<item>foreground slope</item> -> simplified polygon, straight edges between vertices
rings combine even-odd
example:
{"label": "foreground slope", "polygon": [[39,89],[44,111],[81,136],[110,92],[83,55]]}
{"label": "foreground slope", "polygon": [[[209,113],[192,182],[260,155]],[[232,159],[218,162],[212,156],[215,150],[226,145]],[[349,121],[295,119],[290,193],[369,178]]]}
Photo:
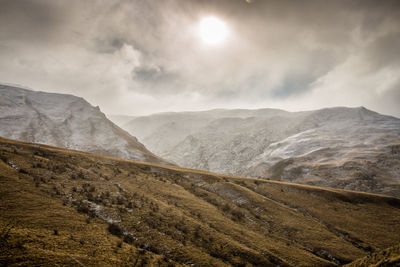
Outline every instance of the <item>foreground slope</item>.
{"label": "foreground slope", "polygon": [[98,107],[94,107],[82,98],[70,95],[40,92],[4,85],[0,85],[0,136],[18,140],[39,143],[102,154],[143,161],[158,162],[164,162],[162,160],[151,153],[140,143],[136,139],[107,119]]}
{"label": "foreground slope", "polygon": [[395,246],[391,247],[372,253],[369,255],[365,257],[359,259],[345,266],[348,267],[361,267],[365,266],[384,267],[400,266],[400,244]]}
{"label": "foreground slope", "polygon": [[[307,266],[331,266],[347,263],[377,250],[395,245],[400,238],[400,200],[392,197],[253,179],[226,176],[205,172],[124,160],[57,148],[0,139],[0,221],[2,228],[0,242],[0,263],[32,265],[77,264],[89,265],[184,264],[198,266]],[[8,232],[7,224],[15,226]]]}
{"label": "foreground slope", "polygon": [[246,110],[213,110],[201,112],[163,113],[133,119],[122,127],[137,136],[148,147],[160,156],[176,163],[180,166],[229,174],[263,178],[307,184],[400,196],[400,119],[379,114],[361,107],[357,108],[338,107],[304,112],[289,112],[272,109]]}

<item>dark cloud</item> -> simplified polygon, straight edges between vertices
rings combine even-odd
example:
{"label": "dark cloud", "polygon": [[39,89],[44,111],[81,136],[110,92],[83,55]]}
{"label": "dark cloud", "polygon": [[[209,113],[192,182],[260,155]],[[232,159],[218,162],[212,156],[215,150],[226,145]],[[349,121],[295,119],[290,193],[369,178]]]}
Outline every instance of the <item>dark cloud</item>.
{"label": "dark cloud", "polygon": [[23,0],[16,1],[12,0],[0,0],[0,37],[2,41],[7,39],[24,41],[29,40],[48,40],[48,38],[52,37],[54,33],[54,29],[64,22],[59,17],[63,15],[53,3],[41,1]]}
{"label": "dark cloud", "polygon": [[282,98],[289,97],[301,94],[311,89],[310,88],[313,81],[314,82],[317,77],[310,76],[306,74],[294,74],[289,73],[283,80],[280,85],[273,89],[271,93],[272,96],[278,98]]}
{"label": "dark cloud", "polygon": [[126,42],[122,37],[118,37],[112,38],[113,37],[109,38],[95,38],[93,41],[94,48],[96,52],[103,53],[113,53],[121,49],[122,47]]}
{"label": "dark cloud", "polygon": [[174,79],[178,79],[178,76],[176,74],[167,72],[162,66],[142,66],[135,68],[132,73],[132,79],[140,82],[157,84],[164,83],[172,82]]}
{"label": "dark cloud", "polygon": [[400,27],[398,32],[391,32],[385,35],[377,37],[366,49],[365,54],[365,60],[370,67],[370,71],[375,71],[378,69],[387,68],[400,67],[400,56],[395,56],[399,54],[400,42]]}

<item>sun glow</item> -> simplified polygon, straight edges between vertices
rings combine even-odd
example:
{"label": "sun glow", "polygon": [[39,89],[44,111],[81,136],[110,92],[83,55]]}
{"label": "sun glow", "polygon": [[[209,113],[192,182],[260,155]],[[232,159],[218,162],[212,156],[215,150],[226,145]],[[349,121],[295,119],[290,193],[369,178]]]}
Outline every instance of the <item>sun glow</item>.
{"label": "sun glow", "polygon": [[225,23],[219,19],[215,17],[205,17],[200,21],[199,26],[199,35],[202,41],[206,44],[210,45],[214,45],[222,43],[226,38],[228,34],[228,29]]}

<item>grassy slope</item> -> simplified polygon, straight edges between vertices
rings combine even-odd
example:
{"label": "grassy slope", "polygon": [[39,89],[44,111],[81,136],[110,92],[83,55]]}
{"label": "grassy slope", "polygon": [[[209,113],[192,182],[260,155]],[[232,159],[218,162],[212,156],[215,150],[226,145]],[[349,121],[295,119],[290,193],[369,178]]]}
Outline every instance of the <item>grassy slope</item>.
{"label": "grassy slope", "polygon": [[348,267],[361,267],[366,266],[381,267],[385,267],[400,266],[400,244],[396,246],[395,246],[379,251],[378,251],[367,256],[357,260],[345,266]]}
{"label": "grassy slope", "polygon": [[[348,263],[371,252],[395,245],[400,239],[400,199],[369,194],[221,175],[205,172],[124,160],[91,154],[0,139],[0,263],[30,264],[107,265],[158,263],[162,265],[175,264],[191,264],[212,266],[237,265],[326,266]],[[7,237],[5,233],[9,222],[14,226]]]}

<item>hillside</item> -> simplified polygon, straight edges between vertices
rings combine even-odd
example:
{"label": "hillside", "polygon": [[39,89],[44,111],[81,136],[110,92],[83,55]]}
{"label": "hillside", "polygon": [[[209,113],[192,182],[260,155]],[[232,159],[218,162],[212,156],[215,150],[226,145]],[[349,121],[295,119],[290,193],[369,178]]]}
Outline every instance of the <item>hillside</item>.
{"label": "hillside", "polygon": [[19,265],[74,265],[78,266],[153,265],[168,266],[181,264],[199,266],[330,266],[349,263],[372,252],[396,245],[400,237],[400,199],[378,195],[270,181],[236,177],[154,164],[131,161],[47,146],[0,139],[0,264]]}
{"label": "hillside", "polygon": [[365,266],[384,267],[400,266],[400,244],[383,250],[372,253],[369,255],[363,258],[357,260],[345,266],[348,267],[361,267]]}
{"label": "hillside", "polygon": [[304,112],[289,112],[272,109],[248,110],[214,110],[199,112],[165,113],[135,118],[123,125],[123,128],[134,134],[150,149],[162,157],[183,167],[207,170],[220,173],[286,181],[320,186],[378,193],[396,196],[400,196],[400,155],[399,151],[400,141],[400,119],[379,114],[364,108],[349,108],[340,107]]}
{"label": "hillside", "polygon": [[136,139],[107,119],[98,107],[94,107],[82,98],[70,95],[40,92],[4,85],[0,85],[0,136],[17,140],[44,144],[85,151],[129,159],[154,162],[167,163],[150,152],[140,143]]}

